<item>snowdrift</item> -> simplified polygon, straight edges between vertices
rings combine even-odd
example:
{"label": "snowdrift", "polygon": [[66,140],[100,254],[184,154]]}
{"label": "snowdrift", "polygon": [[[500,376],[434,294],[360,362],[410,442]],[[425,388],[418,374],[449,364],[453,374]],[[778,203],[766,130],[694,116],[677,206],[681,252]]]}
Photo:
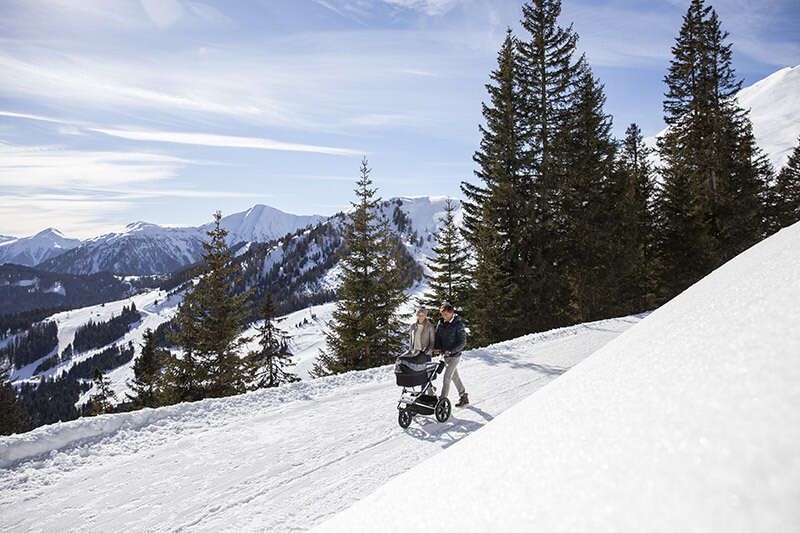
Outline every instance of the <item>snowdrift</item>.
{"label": "snowdrift", "polygon": [[[796,531],[800,518],[800,240],[800,224],[793,225],[734,258],[531,397],[508,409],[479,431],[396,478],[323,525],[319,531],[369,531],[378,523],[383,530],[441,529],[451,531]],[[430,493],[431,483],[439,488],[437,512],[411,512],[409,495]]]}

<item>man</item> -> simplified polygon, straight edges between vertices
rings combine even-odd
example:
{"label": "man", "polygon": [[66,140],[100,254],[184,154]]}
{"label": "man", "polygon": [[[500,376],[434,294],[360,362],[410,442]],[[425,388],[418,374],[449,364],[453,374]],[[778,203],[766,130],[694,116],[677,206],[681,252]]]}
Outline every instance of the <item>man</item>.
{"label": "man", "polygon": [[448,302],[444,302],[440,309],[441,317],[436,326],[434,348],[436,353],[443,353],[446,366],[443,378],[441,397],[446,398],[449,392],[450,382],[454,382],[459,394],[459,401],[455,407],[464,407],[469,404],[468,397],[457,370],[457,366],[460,361],[461,353],[466,344],[467,336],[463,323],[459,316],[455,314],[455,308]]}

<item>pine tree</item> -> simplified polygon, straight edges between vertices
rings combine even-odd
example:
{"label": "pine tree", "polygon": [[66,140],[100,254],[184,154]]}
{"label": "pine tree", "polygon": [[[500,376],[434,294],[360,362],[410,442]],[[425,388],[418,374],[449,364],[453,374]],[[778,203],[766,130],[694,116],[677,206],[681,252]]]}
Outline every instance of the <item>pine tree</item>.
{"label": "pine tree", "polygon": [[471,338],[478,346],[517,336],[523,332],[521,307],[523,290],[530,280],[523,252],[523,233],[526,229],[527,195],[525,184],[524,134],[521,122],[524,113],[519,81],[518,43],[509,29],[498,55],[498,67],[489,75],[492,82],[486,85],[490,103],[481,105],[485,124],[479,127],[482,137],[479,149],[473,158],[479,168],[474,173],[483,183],[477,186],[463,181],[461,187],[466,199],[462,204],[464,219],[463,234],[475,256],[470,273],[472,287],[466,305],[471,327]]}
{"label": "pine tree", "polygon": [[127,393],[128,398],[136,408],[149,407],[158,407],[161,403],[159,388],[161,379],[161,371],[164,360],[163,354],[157,346],[156,332],[149,328],[144,333],[140,356],[134,360],[133,367],[134,379],[129,381],[128,385],[133,394]]}
{"label": "pine tree", "polygon": [[16,397],[13,387],[8,383],[4,383],[0,385],[0,435],[9,435],[17,433],[22,433],[29,430],[31,426],[30,420]]}
{"label": "pine tree", "polygon": [[527,321],[524,331],[539,331],[570,323],[574,313],[568,304],[573,296],[561,231],[564,227],[563,216],[564,162],[569,153],[567,147],[563,146],[564,132],[575,102],[574,96],[583,60],[575,57],[577,37],[571,26],[563,27],[557,22],[561,12],[561,0],[534,0],[523,5],[522,27],[527,31],[527,37],[521,40],[519,46],[524,107],[525,153],[527,184],[525,219],[521,220],[525,238],[523,245],[525,261],[533,277],[525,283],[529,291],[521,297],[527,310],[524,315]]}
{"label": "pine tree", "polygon": [[441,227],[436,236],[436,244],[433,248],[434,257],[428,259],[427,264],[433,274],[427,276],[429,281],[429,289],[424,296],[423,305],[434,311],[438,310],[442,302],[446,301],[459,308],[463,307],[468,291],[467,265],[468,257],[462,241],[459,229],[456,225],[454,215],[457,206],[449,197],[445,204],[444,216],[441,221]]}
{"label": "pine tree", "polygon": [[[719,263],[728,261],[764,237],[766,233],[765,223],[767,187],[773,176],[773,170],[767,157],[757,146],[748,113],[739,106],[735,98],[736,94],[741,88],[741,81],[737,79],[732,63],[732,45],[726,42],[729,36],[728,32],[723,31],[716,11],[712,7],[705,25],[705,37],[708,43],[708,58],[713,90],[713,113],[717,116],[712,126],[716,126],[715,136],[710,148],[719,173],[716,186],[712,187],[714,232],[719,244],[720,255]],[[711,176],[716,175],[712,164]]]}
{"label": "pine tree", "polygon": [[226,243],[227,231],[220,226],[222,215],[217,211],[214,215],[214,228],[207,232],[210,241],[204,243],[203,265],[197,283],[186,291],[177,318],[177,343],[183,350],[182,356],[173,361],[167,377],[172,396],[179,400],[193,400],[202,397],[221,397],[246,391],[246,362],[239,355],[239,349],[250,340],[241,335],[248,312],[247,303],[249,291],[236,294],[235,289],[242,275],[233,260],[232,252]]}
{"label": "pine tree", "polygon": [[622,198],[613,173],[616,146],[611,134],[612,120],[603,110],[605,99],[602,87],[593,75],[585,61],[581,61],[573,89],[570,112],[556,140],[561,153],[552,162],[560,175],[559,242],[561,261],[565,266],[571,297],[561,305],[569,305],[569,318],[571,322],[585,322],[605,317],[618,297],[619,272],[614,272],[611,267],[620,251],[618,244],[622,221],[612,215],[613,208]]}
{"label": "pine tree", "polygon": [[361,164],[361,175],[355,190],[357,198],[344,229],[347,252],[341,259],[342,281],[337,293],[338,300],[329,329],[326,333],[327,350],[321,350],[313,372],[319,376],[375,367],[391,362],[403,349],[405,341],[404,326],[397,311],[405,297],[398,267],[397,238],[391,231],[388,222],[377,214],[381,199],[376,197],[366,159]]}
{"label": "pine tree", "polygon": [[652,166],[650,162],[651,150],[644,144],[642,131],[636,123],[632,123],[627,129],[618,151],[616,175],[620,186],[619,197],[612,214],[620,223],[619,242],[624,247],[623,260],[629,268],[623,270],[626,275],[620,275],[621,291],[618,309],[612,314],[627,314],[652,309],[656,306],[656,278],[658,267],[656,259],[655,224],[655,184]]}
{"label": "pine tree", "polygon": [[288,348],[288,335],[273,323],[275,315],[275,303],[271,294],[266,292],[260,311],[260,317],[263,321],[262,325],[257,328],[257,337],[260,349],[249,354],[249,360],[255,388],[276,387],[282,384],[300,381],[296,375],[288,371],[288,368],[294,365],[291,359],[292,355]]}
{"label": "pine tree", "polygon": [[95,368],[93,374],[93,387],[96,391],[91,397],[89,401],[89,409],[87,413],[88,417],[112,412],[114,408],[114,403],[116,400],[116,395],[111,388],[111,382],[103,373],[99,368]]}
{"label": "pine tree", "polygon": [[665,81],[668,88],[664,102],[665,120],[670,127],[658,144],[663,165],[662,174],[663,189],[659,201],[659,224],[661,232],[662,289],[665,297],[671,297],[764,236],[764,189],[771,175],[770,166],[756,146],[747,114],[736,103],[735,96],[741,87],[731,63],[731,45],[727,43],[728,33],[723,31],[716,12],[702,0],[692,0],[673,48],[673,57]]}
{"label": "pine tree", "polygon": [[776,231],[800,221],[800,138],[798,144],[794,149],[786,164],[779,173],[774,185],[770,191],[770,231]]}

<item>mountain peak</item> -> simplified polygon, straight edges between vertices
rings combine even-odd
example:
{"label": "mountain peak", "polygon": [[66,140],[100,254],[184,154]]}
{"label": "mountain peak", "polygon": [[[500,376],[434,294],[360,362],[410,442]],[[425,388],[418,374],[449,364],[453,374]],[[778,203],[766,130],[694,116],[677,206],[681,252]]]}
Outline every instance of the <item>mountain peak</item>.
{"label": "mountain peak", "polygon": [[51,236],[63,239],[65,236],[61,231],[53,227],[49,227],[39,232],[33,236],[34,238]]}

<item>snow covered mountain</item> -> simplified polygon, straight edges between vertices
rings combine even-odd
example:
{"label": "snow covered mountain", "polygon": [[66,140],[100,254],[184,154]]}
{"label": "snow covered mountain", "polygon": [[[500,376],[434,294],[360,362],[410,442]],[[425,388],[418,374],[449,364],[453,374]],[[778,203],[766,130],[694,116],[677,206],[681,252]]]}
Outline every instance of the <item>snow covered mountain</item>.
{"label": "snow covered mountain", "polygon": [[[332,290],[337,286],[340,273],[339,258],[344,249],[343,225],[347,215],[339,213],[313,227],[302,229],[277,241],[252,246],[240,257],[246,281],[249,286],[260,285],[270,292],[280,301],[295,300],[298,304],[295,309],[307,304],[316,304],[329,301],[333,298]],[[389,221],[393,230],[399,237],[404,247],[404,254],[401,267],[409,285],[421,280],[426,270],[426,258],[431,256],[436,233],[443,217],[446,198],[421,196],[392,198],[383,202],[379,208],[380,215]],[[456,201],[456,222],[460,224],[461,214],[460,204]]]}
{"label": "snow covered mountain", "polygon": [[446,480],[447,512],[436,518],[437,527],[449,531],[541,531],[556,532],[631,531],[708,531],[747,532],[796,530],[799,518],[800,470],[797,451],[800,440],[800,306],[800,227],[800,222],[761,242],[728,262],[612,341],[556,381],[495,418],[484,429],[398,477],[322,526],[319,531],[368,531],[371,524],[380,524],[383,531],[404,531],[428,528],[431,522],[427,513],[398,513],[398,502],[430,490],[432,480]]}
{"label": "snow covered mountain", "polygon": [[[758,145],[771,161],[776,172],[784,166],[792,150],[800,138],[800,85],[800,65],[781,69],[754,84],[744,88],[737,94],[737,100],[743,108],[749,110],[755,138]],[[656,147],[656,139],[663,135],[666,130],[662,130],[656,136],[645,139],[646,144],[651,147]]]}
{"label": "snow covered mountain", "polygon": [[[202,242],[207,239],[206,231],[212,226],[208,224],[198,227],[166,227],[144,222],[135,222],[128,225],[123,231],[105,234],[85,241],[67,253],[43,262],[37,266],[45,270],[75,274],[89,274],[104,271],[125,275],[149,275],[173,272],[200,261],[202,250]],[[270,241],[322,220],[320,216],[302,216],[290,214],[268,206],[257,205],[249,210],[224,217],[220,225],[230,232],[228,242],[232,245],[244,242],[263,242]]]}
{"label": "snow covered mountain", "polygon": [[[305,216],[286,213],[275,208],[261,204],[258,204],[247,210],[224,217],[221,222],[221,226],[229,232],[228,239],[229,244],[234,244],[242,242],[266,242],[274,240],[302,228],[313,225],[324,220],[325,216],[313,215]],[[204,231],[211,229],[213,225],[209,224],[200,227]]]}
{"label": "snow covered mountain", "polygon": [[750,86],[742,89],[736,97],[742,108],[749,109],[755,137],[759,145],[767,153],[777,172],[784,166],[792,150],[797,144],[800,137],[800,64],[792,68],[786,67]]}
{"label": "snow covered mountain", "polygon": [[64,253],[80,245],[80,240],[65,237],[58,229],[48,228],[32,236],[22,238],[0,237],[0,264],[11,263],[27,266],[33,266]]}
{"label": "snow covered mountain", "polygon": [[42,263],[38,267],[44,270],[76,274],[88,274],[105,271],[125,275],[148,275],[172,272],[195,262],[200,258],[202,250],[201,244],[203,233],[199,228],[164,227],[144,222],[130,223],[122,232],[110,233],[84,241],[80,246]]}

